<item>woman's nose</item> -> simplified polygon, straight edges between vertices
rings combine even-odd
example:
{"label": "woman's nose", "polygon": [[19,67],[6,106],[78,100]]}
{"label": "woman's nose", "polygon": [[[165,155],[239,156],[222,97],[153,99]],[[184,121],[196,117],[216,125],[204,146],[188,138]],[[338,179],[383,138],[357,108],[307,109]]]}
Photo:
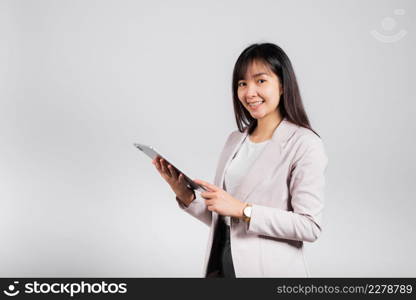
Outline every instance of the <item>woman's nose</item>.
{"label": "woman's nose", "polygon": [[257,96],[257,89],[256,85],[252,84],[248,84],[247,87],[246,93],[247,92],[246,96],[249,98],[256,96]]}

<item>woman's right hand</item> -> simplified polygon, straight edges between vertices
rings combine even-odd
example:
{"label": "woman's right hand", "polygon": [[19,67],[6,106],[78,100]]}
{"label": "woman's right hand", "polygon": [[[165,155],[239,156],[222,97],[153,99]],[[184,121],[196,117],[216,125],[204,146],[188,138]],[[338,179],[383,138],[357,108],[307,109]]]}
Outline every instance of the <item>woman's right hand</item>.
{"label": "woman's right hand", "polygon": [[170,186],[173,191],[176,195],[181,201],[183,203],[187,206],[195,199],[195,195],[193,190],[189,189],[182,173],[178,174],[175,169],[162,158],[158,156],[152,162],[160,174]]}

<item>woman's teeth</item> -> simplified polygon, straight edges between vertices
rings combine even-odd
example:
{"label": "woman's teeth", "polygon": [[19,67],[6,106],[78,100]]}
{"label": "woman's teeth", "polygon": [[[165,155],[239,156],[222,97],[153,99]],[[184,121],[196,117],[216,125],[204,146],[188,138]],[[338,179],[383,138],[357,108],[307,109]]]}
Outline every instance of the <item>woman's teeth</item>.
{"label": "woman's teeth", "polygon": [[250,108],[251,107],[255,107],[263,103],[265,101],[259,101],[257,102],[249,103]]}

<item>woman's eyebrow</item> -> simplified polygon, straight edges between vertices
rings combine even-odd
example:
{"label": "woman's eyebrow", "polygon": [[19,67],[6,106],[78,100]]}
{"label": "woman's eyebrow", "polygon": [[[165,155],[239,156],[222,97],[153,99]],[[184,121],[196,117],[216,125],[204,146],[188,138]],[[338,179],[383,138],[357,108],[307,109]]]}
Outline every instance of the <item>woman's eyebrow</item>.
{"label": "woman's eyebrow", "polygon": [[261,75],[269,75],[267,73],[261,72],[263,73],[259,73],[255,74],[252,76],[253,78]]}
{"label": "woman's eyebrow", "polygon": [[[254,78],[261,75],[268,75],[268,73],[262,72],[260,73],[255,74],[251,77]],[[243,80],[245,79],[240,79]]]}

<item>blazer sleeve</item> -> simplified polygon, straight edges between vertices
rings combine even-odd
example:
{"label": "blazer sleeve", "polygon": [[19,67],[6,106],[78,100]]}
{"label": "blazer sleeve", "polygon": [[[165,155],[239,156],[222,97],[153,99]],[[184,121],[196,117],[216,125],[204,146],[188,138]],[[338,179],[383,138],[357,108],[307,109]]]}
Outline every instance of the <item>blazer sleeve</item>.
{"label": "blazer sleeve", "polygon": [[324,202],[325,173],[328,161],[321,139],[316,136],[306,136],[302,146],[295,157],[291,170],[289,186],[290,197],[290,203],[293,211],[289,211],[276,208],[253,204],[252,208],[251,219],[248,225],[247,231],[267,236],[285,239],[301,241],[314,242],[319,236],[321,231],[322,213]]}
{"label": "blazer sleeve", "polygon": [[195,199],[187,206],[185,206],[176,196],[176,200],[180,208],[186,212],[199,220],[208,226],[211,226],[212,216],[212,212],[207,209],[205,203],[204,199],[202,198],[198,192],[194,192],[195,196]]}
{"label": "blazer sleeve", "polygon": [[[180,208],[205,224],[210,227],[212,220],[212,212],[207,209],[204,198],[202,198],[198,192],[194,192],[196,198],[190,203],[188,207],[181,203],[179,199],[176,196],[176,200]],[[226,147],[230,142],[234,134],[237,134],[237,131],[233,131],[228,137],[225,143],[225,145],[221,153],[217,164],[216,173],[218,177],[218,175],[221,159],[224,155]]]}

